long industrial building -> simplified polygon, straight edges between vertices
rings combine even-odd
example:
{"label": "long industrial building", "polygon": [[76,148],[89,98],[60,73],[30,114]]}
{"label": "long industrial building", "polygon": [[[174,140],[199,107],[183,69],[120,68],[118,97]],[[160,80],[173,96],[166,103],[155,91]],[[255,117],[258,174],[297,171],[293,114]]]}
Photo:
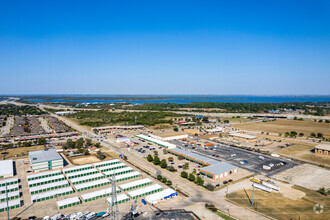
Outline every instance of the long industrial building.
{"label": "long industrial building", "polygon": [[68,187],[69,185],[68,181],[66,180],[62,180],[64,181],[60,181],[47,184],[43,185],[41,185],[33,187],[29,187],[30,194],[32,195],[45,192],[48,191],[55,190],[61,188]]}
{"label": "long industrial building", "polygon": [[[114,205],[120,204],[126,202],[130,200],[130,198],[125,194],[121,194],[117,195],[117,203],[116,201]],[[112,198],[110,197],[111,198],[107,198],[107,201],[110,206],[111,206],[112,202]]]}
{"label": "long industrial building", "polygon": [[127,194],[131,199],[135,199],[148,195],[158,192],[164,189],[163,188],[161,185],[157,184],[156,184],[154,185],[153,185],[139,189],[129,192]]}
{"label": "long industrial building", "polygon": [[166,189],[157,193],[150,195],[147,196],[146,199],[147,202],[154,205],[162,201],[173,197],[178,195],[178,193],[174,190],[170,188]]}
{"label": "long industrial building", "polygon": [[[81,195],[82,200],[85,202],[92,201],[100,198],[105,197],[112,195],[112,188],[108,188],[104,189]],[[118,188],[116,188],[116,192],[119,193],[120,191],[120,189]]]}
{"label": "long industrial building", "polygon": [[142,139],[146,141],[148,141],[158,145],[164,147],[168,149],[172,149],[176,148],[176,145],[175,144],[171,144],[171,143],[156,139],[156,138],[151,137],[141,134],[135,136],[138,137],[136,138]]}
{"label": "long industrial building", "polygon": [[42,193],[31,195],[31,199],[32,203],[44,201],[54,198],[58,197],[56,196],[68,195],[72,193],[73,193],[73,189],[70,187],[64,187],[66,188],[62,188],[55,190],[49,191]]}
{"label": "long industrial building", "polygon": [[106,177],[110,177],[114,175],[119,175],[129,173],[129,172],[133,172],[134,170],[130,167],[123,167],[125,168],[115,169],[117,170],[112,170],[104,172],[104,174]]}
{"label": "long industrial building", "polygon": [[110,181],[109,180],[104,178],[105,179],[101,179],[93,181],[80,184],[74,185],[74,188],[77,189],[75,190],[79,192],[81,191],[95,188],[110,184]]}
{"label": "long industrial building", "polygon": [[119,159],[116,159],[112,160],[104,161],[100,162],[94,163],[92,164],[97,168],[108,166],[120,163],[120,160]]}
{"label": "long industrial building", "polygon": [[0,187],[5,187],[7,184],[7,186],[10,185],[18,184],[18,178],[8,178],[10,179],[6,179],[0,180]]}
{"label": "long industrial building", "polygon": [[62,174],[61,170],[56,170],[52,171],[45,172],[29,175],[27,177],[28,181],[39,179],[41,179],[54,176],[60,175]]}
{"label": "long industrial building", "polygon": [[[8,201],[8,208],[9,210],[17,208],[21,207],[20,206],[20,199],[15,199],[17,200],[12,200]],[[3,212],[7,210],[7,202],[2,202],[4,203],[0,203],[0,212]]]}
{"label": "long industrial building", "polygon": [[62,174],[60,175],[54,176],[41,179],[37,179],[29,181],[28,182],[29,187],[31,187],[43,185],[52,183],[65,180],[64,174],[63,176]]}
{"label": "long industrial building", "polygon": [[98,167],[97,169],[98,169],[102,172],[110,171],[113,170],[126,167],[126,164],[122,163],[117,163],[119,164],[114,164],[107,166]]}
{"label": "long industrial building", "polygon": [[93,174],[88,176],[84,176],[77,178],[70,179],[70,181],[73,185],[80,184],[88,182],[97,180],[105,178],[103,177],[105,176],[100,173],[95,173],[97,174]]}
{"label": "long industrial building", "polygon": [[144,179],[138,180],[131,182],[125,184],[119,185],[119,188],[123,191],[127,191],[135,189],[146,186],[152,184],[152,180],[148,178],[146,178]]}
{"label": "long industrial building", "polygon": [[133,172],[132,172],[124,174],[119,175],[114,178],[116,178],[116,182],[118,182],[127,180],[136,178],[141,176],[141,174],[139,172],[135,171]]}
{"label": "long industrial building", "polygon": [[94,167],[90,164],[86,164],[88,165],[84,165],[67,168],[64,168],[63,171],[65,174],[77,172],[85,170],[91,169]]}
{"label": "long industrial building", "polygon": [[64,167],[63,166],[63,159],[55,149],[48,149],[44,150],[36,151],[29,152],[29,158],[31,167],[33,171],[33,172],[37,172],[42,171],[55,169]]}
{"label": "long industrial building", "polygon": [[57,205],[60,210],[74,206],[79,205],[81,202],[79,198],[80,197],[75,196],[77,197],[73,197],[57,201]]}

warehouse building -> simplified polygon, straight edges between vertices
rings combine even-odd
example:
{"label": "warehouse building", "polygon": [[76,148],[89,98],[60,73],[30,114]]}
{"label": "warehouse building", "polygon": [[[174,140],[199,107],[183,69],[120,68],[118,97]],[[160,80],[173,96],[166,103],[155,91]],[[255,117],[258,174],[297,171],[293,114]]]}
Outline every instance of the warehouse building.
{"label": "warehouse building", "polygon": [[83,176],[78,178],[70,179],[70,181],[73,185],[80,184],[87,182],[93,181],[101,179],[105,178],[103,177],[105,176],[100,173],[95,173],[97,174],[93,174],[88,176]]}
{"label": "warehouse building", "polygon": [[[8,209],[11,210],[17,208],[21,207],[20,206],[20,199],[15,199],[17,200],[12,200],[8,201]],[[7,202],[2,202],[4,203],[0,203],[0,212],[4,212],[7,211]]]}
{"label": "warehouse building", "polygon": [[29,187],[33,187],[43,185],[52,183],[65,180],[64,174],[63,176],[62,174],[60,175],[54,176],[41,179],[37,179],[29,181],[28,182]]}
{"label": "warehouse building", "polygon": [[315,154],[320,155],[322,155],[329,156],[330,146],[329,144],[320,144],[314,147],[316,148],[314,150]]}
{"label": "warehouse building", "polygon": [[33,151],[29,152],[29,158],[31,167],[33,172],[36,172],[61,168],[63,167],[63,159],[58,152],[54,149],[45,149],[47,150]]}
{"label": "warehouse building", "polygon": [[77,196],[75,197],[68,198],[66,199],[60,200],[56,202],[58,207],[60,210],[71,207],[78,205],[82,202],[80,200]]}
{"label": "warehouse building", "polygon": [[1,160],[0,163],[0,179],[3,178],[13,177],[14,176],[13,161],[14,160]]}
{"label": "warehouse building", "polygon": [[89,169],[76,172],[66,174],[67,178],[69,179],[80,178],[78,177],[88,176],[94,174],[99,173],[98,170],[97,170],[94,168],[90,169]]}
{"label": "warehouse building", "polygon": [[94,181],[84,183],[80,184],[74,185],[74,188],[79,192],[85,190],[91,189],[107,185],[111,182],[109,180],[104,178],[105,179],[102,179]]}
{"label": "warehouse building", "polygon": [[141,176],[141,174],[139,172],[135,171],[133,172],[128,173],[124,174],[120,174],[122,175],[115,176],[116,182],[124,181],[127,180],[136,178]]}
{"label": "warehouse building", "polygon": [[144,126],[142,125],[133,125],[129,126],[111,126],[101,127],[97,127],[93,128],[93,131],[96,133],[102,134],[105,133],[115,133],[119,131],[131,130],[135,130],[144,129]]}
{"label": "warehouse building", "polygon": [[[125,194],[120,194],[118,195],[117,196],[117,200],[114,205],[120,204],[126,202],[130,200],[128,196]],[[112,198],[107,198],[107,201],[109,205],[110,207],[112,203]]]}
{"label": "warehouse building", "polygon": [[118,159],[113,159],[115,160],[111,160],[95,163],[93,163],[94,167],[98,168],[112,165],[117,164],[121,163],[120,162],[120,160]]}
{"label": "warehouse building", "polygon": [[6,194],[7,193],[1,194],[0,195],[0,202],[5,202],[7,197],[9,201],[10,200],[14,200],[19,198],[20,196],[20,195],[19,191],[12,191],[14,192],[9,192]]}
{"label": "warehouse building", "polygon": [[146,186],[152,184],[152,180],[148,179],[150,178],[146,178],[144,179],[138,180],[128,183],[120,185],[119,184],[119,188],[123,191],[127,191],[135,189]]}
{"label": "warehouse building", "polygon": [[6,191],[9,192],[18,191],[19,189],[19,185],[17,184],[11,184],[13,185],[8,185],[6,190],[6,186],[1,186],[0,189],[0,194],[6,193]]}
{"label": "warehouse building", "polygon": [[60,175],[62,174],[61,170],[54,170],[56,171],[51,171],[45,172],[29,175],[27,177],[28,181],[39,179],[41,179],[54,176]]}
{"label": "warehouse building", "polygon": [[11,185],[18,184],[18,178],[8,178],[10,179],[6,179],[0,180],[0,187],[5,187],[7,184],[7,186]]}
{"label": "warehouse building", "polygon": [[69,168],[62,169],[64,170],[62,171],[66,174],[77,172],[85,170],[91,169],[95,168],[90,164],[86,164],[86,165],[77,166]]}
{"label": "warehouse building", "polygon": [[30,187],[29,190],[31,195],[32,195],[45,192],[48,191],[55,190],[61,188],[68,187],[69,185],[68,181],[67,180],[63,180],[63,181],[56,182],[43,185],[36,186],[34,187]]}
{"label": "warehouse building", "polygon": [[130,167],[123,167],[125,168],[115,169],[117,170],[112,170],[104,172],[104,174],[106,177],[110,177],[114,175],[116,175],[125,174],[133,171],[134,170]]}
{"label": "warehouse building", "polygon": [[139,189],[132,191],[127,193],[128,195],[131,199],[135,199],[148,195],[164,190],[163,189],[162,185],[156,184],[154,185],[153,185]]}
{"label": "warehouse building", "polygon": [[162,201],[173,197],[178,195],[178,193],[174,190],[170,188],[169,188],[157,193],[156,193],[152,195],[148,195],[146,198],[146,201],[149,203],[154,205]]}
{"label": "warehouse building", "polygon": [[117,163],[119,164],[114,164],[107,166],[100,167],[96,168],[98,169],[102,172],[104,172],[118,169],[126,167],[126,164],[122,163]]}
{"label": "warehouse building", "polygon": [[219,162],[210,166],[204,167],[200,169],[200,173],[206,176],[215,180],[224,177],[233,173],[237,173],[238,171],[238,167],[235,166],[225,162]]}
{"label": "warehouse building", "polygon": [[172,154],[176,156],[182,156],[187,160],[197,163],[201,165],[210,165],[220,162],[208,157],[203,156],[198,154],[187,151],[182,149],[177,148],[175,149],[170,149],[169,148],[168,153]]}
{"label": "warehouse building", "polygon": [[49,191],[42,193],[31,195],[31,199],[32,203],[44,201],[51,199],[56,198],[60,196],[68,195],[72,193],[73,193],[73,189],[70,187],[64,187],[66,188],[62,188],[55,190]]}
{"label": "warehouse building", "polygon": [[146,141],[148,141],[158,145],[164,147],[168,149],[172,149],[177,147],[176,146],[175,144],[171,144],[171,143],[156,139],[156,138],[151,137],[141,134],[140,135],[136,135],[137,138],[142,139]]}
{"label": "warehouse building", "polygon": [[[92,201],[100,198],[106,197],[112,195],[112,188],[106,188],[108,189],[103,189],[98,191],[90,192],[92,193],[82,194],[81,197],[84,202]],[[116,188],[116,192],[118,193],[120,192],[119,188]]]}

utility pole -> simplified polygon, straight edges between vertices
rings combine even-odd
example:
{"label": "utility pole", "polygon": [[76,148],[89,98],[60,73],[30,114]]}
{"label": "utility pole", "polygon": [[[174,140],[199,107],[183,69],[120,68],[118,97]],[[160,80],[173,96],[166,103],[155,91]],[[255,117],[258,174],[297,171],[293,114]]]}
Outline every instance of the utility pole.
{"label": "utility pole", "polygon": [[252,190],[252,207],[254,204],[254,181],[255,173],[253,173],[253,177]]}

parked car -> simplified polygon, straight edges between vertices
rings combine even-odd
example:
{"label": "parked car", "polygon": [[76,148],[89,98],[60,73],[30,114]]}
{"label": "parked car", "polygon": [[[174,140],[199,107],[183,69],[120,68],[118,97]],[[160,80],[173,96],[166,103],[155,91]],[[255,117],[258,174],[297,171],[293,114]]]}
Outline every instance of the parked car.
{"label": "parked car", "polygon": [[223,184],[227,184],[228,182],[226,179],[224,182],[223,180]]}
{"label": "parked car", "polygon": [[147,205],[146,201],[143,199],[140,201],[145,205]]}
{"label": "parked car", "polygon": [[247,164],[250,163],[246,160],[242,160]]}
{"label": "parked car", "polygon": [[263,156],[259,156],[258,159],[263,160],[264,160],[264,157]]}
{"label": "parked car", "polygon": [[230,179],[229,178],[228,182],[232,182],[234,180]]}

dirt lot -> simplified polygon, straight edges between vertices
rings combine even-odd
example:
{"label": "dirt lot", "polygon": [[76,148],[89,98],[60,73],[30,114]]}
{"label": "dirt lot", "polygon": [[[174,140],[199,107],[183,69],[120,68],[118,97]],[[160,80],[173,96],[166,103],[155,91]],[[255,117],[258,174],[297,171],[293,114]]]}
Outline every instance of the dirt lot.
{"label": "dirt lot", "polygon": [[[294,200],[284,197],[281,193],[275,192],[269,193],[259,190],[255,190],[254,195],[254,203],[257,207],[257,211],[267,214],[278,219],[329,219],[330,217],[329,209],[330,201],[326,196],[322,196],[316,192],[305,189],[306,197]],[[252,194],[251,188],[246,193],[242,190],[237,192],[231,193],[227,196],[229,200],[240,204],[244,206],[251,207],[249,197],[251,200]],[[324,207],[323,214],[316,214],[313,209],[316,203],[322,204]],[[299,190],[302,188],[298,188]]]}
{"label": "dirt lot", "polygon": [[317,190],[321,187],[330,188],[330,171],[319,167],[307,164],[302,164],[304,165],[297,166],[277,174],[272,177],[275,179],[281,180],[287,182],[291,184],[297,185],[313,190]]}
{"label": "dirt lot", "polygon": [[322,122],[322,123],[311,121],[285,120],[287,119],[279,119],[275,121],[263,122],[252,123],[240,124],[235,124],[232,126],[243,130],[266,132],[279,133],[280,133],[284,134],[285,132],[296,131],[298,134],[302,132],[307,136],[311,134],[309,133],[321,133],[326,137],[330,137],[330,123],[326,123]]}
{"label": "dirt lot", "polygon": [[88,155],[84,156],[79,156],[71,158],[70,158],[72,163],[76,165],[81,165],[93,163],[100,162],[100,158],[99,160],[95,155]]}
{"label": "dirt lot", "polygon": [[[5,158],[6,159],[17,159],[26,158],[28,157],[28,153],[29,151],[33,151],[42,150],[46,148],[42,145],[36,145],[38,146],[26,147],[14,148],[5,150],[1,150],[0,152],[8,152],[8,153]],[[1,154],[1,156],[1,161],[3,158]]]}
{"label": "dirt lot", "polygon": [[305,143],[299,143],[301,144],[297,144],[281,149],[276,151],[276,153],[279,153],[290,156],[293,155],[297,155],[301,153],[307,153],[311,151],[314,147],[316,145]]}

